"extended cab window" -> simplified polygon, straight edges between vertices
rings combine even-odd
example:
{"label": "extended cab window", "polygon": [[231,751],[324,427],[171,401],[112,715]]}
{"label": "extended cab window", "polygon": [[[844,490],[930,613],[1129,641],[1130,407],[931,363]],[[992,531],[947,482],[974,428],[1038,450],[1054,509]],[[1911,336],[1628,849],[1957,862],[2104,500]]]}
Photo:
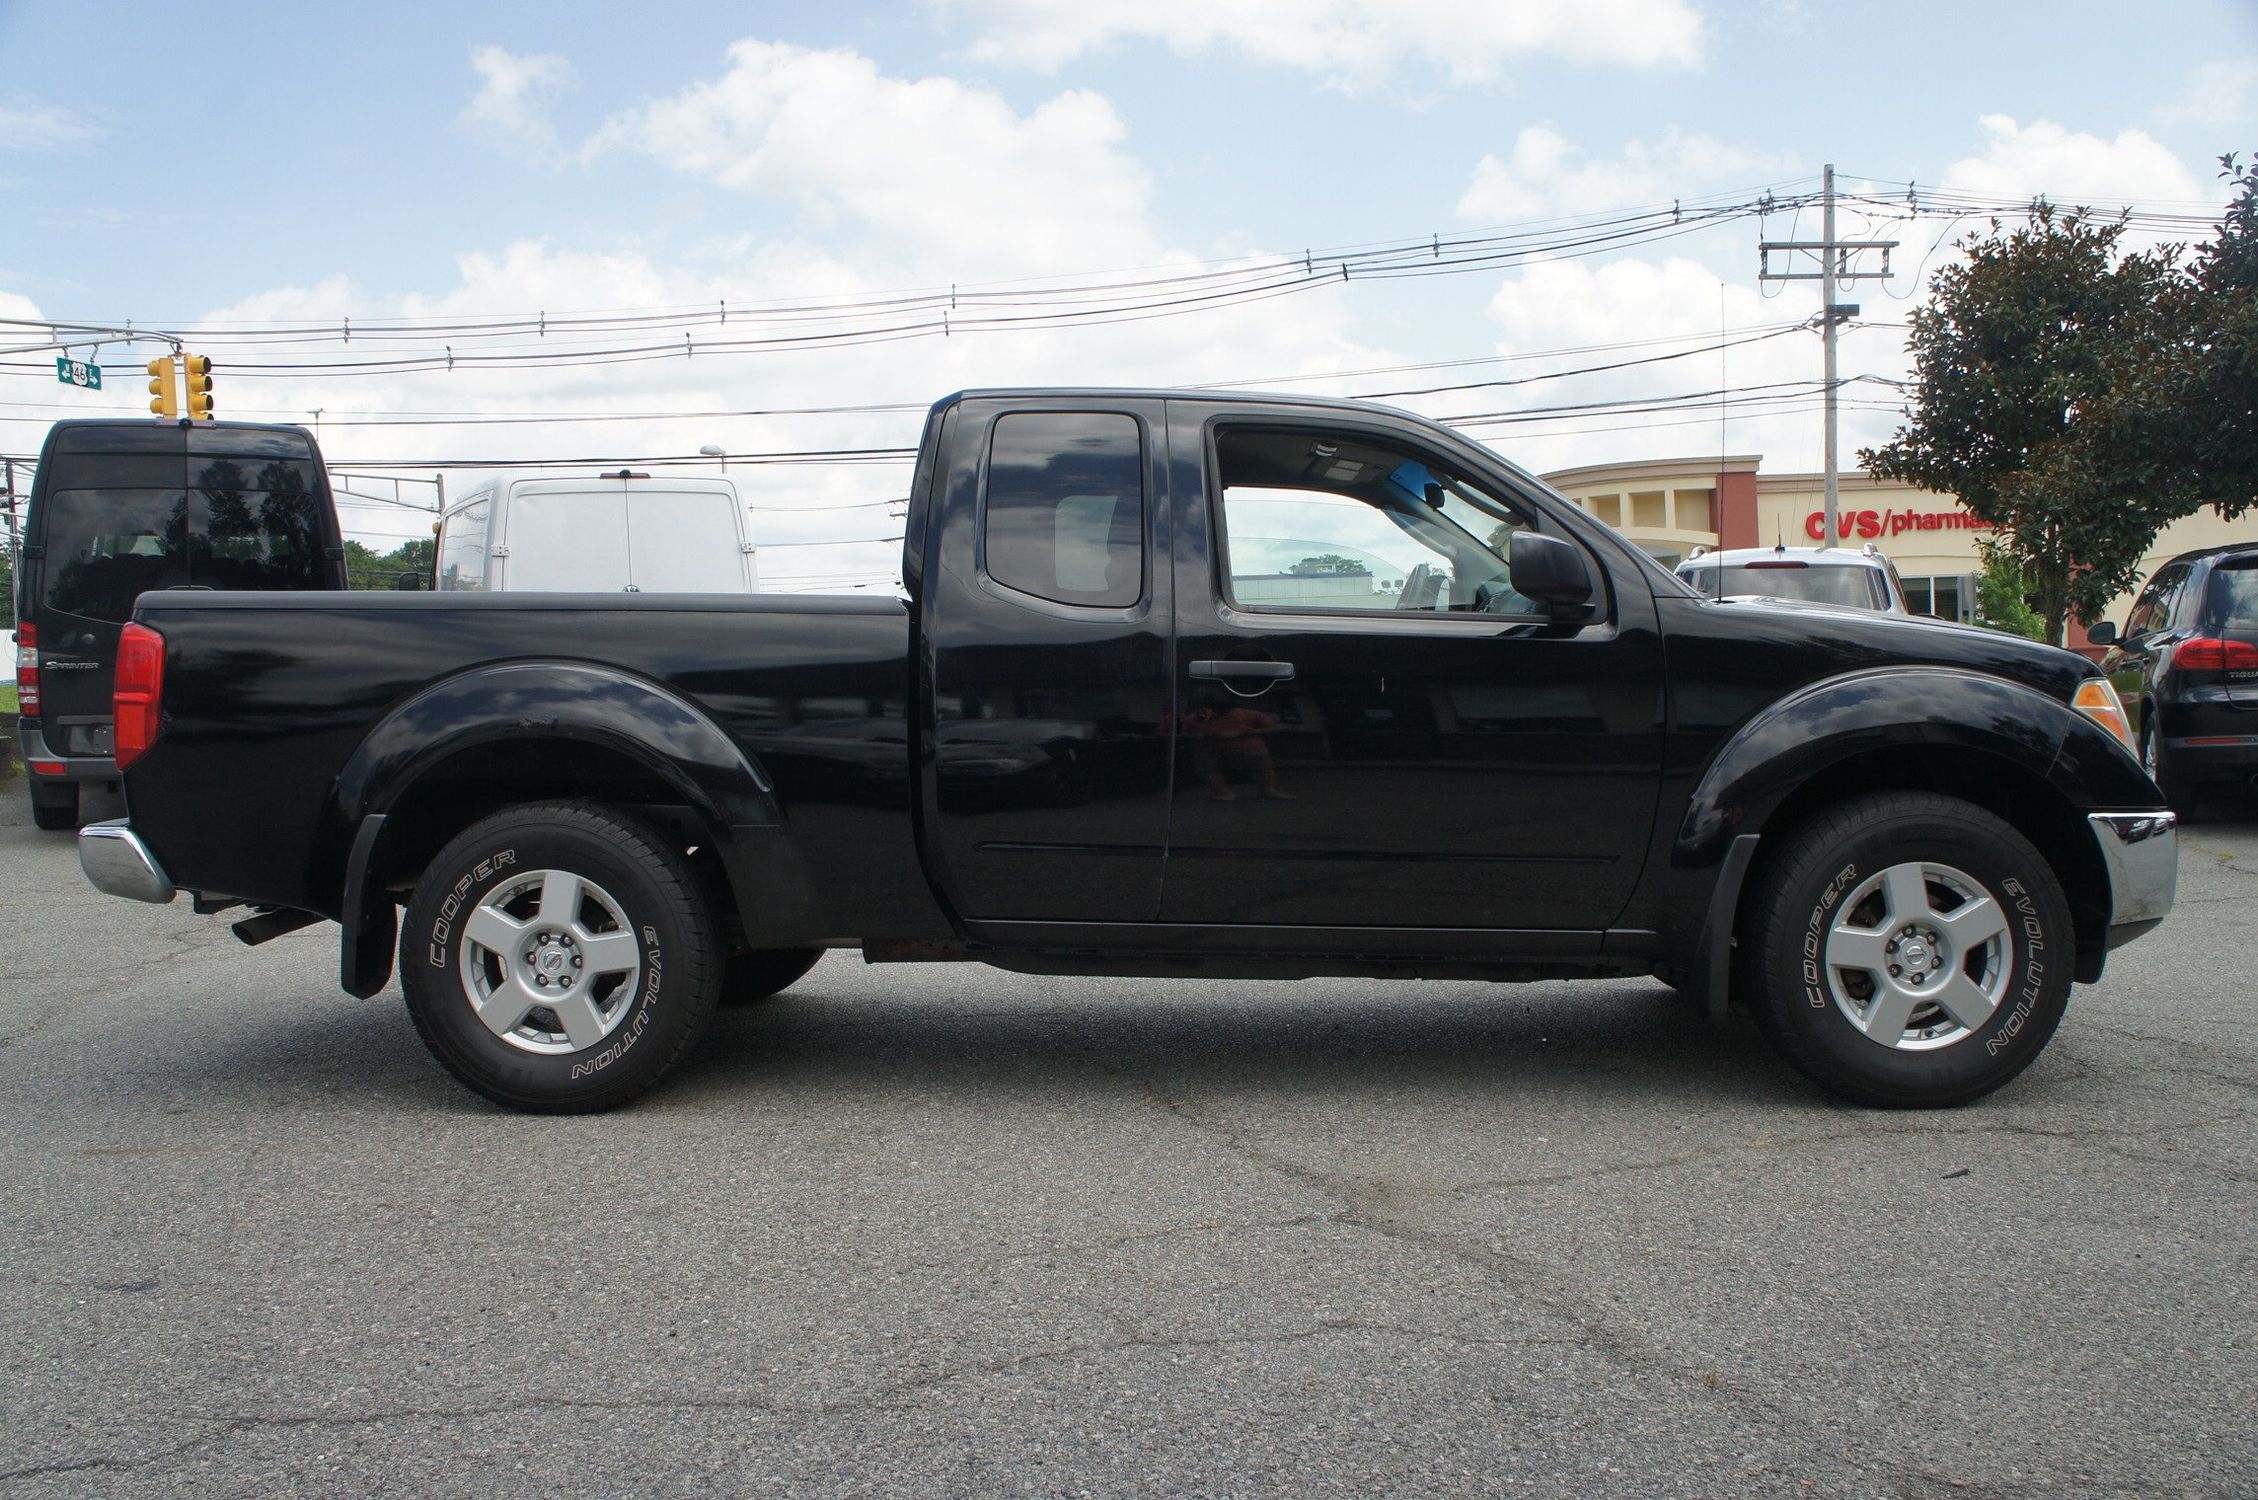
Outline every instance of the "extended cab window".
{"label": "extended cab window", "polygon": [[1512,533],[1528,523],[1513,507],[1426,457],[1355,435],[1295,429],[1275,431],[1225,431],[1217,439],[1225,593],[1232,605],[1252,610],[1399,611],[1525,615],[1542,613],[1532,601],[1511,589],[1507,557]]}
{"label": "extended cab window", "polygon": [[1122,413],[1013,413],[997,419],[991,440],[983,530],[985,570],[995,583],[1058,603],[1119,608],[1136,604],[1143,595],[1145,468],[1140,427],[1134,418]]}

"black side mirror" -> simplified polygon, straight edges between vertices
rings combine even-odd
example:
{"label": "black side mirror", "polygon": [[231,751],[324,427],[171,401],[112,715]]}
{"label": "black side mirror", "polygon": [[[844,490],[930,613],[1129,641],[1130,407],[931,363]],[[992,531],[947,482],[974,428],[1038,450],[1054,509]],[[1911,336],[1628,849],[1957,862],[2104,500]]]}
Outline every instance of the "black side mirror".
{"label": "black side mirror", "polygon": [[1595,587],[1582,549],[1561,538],[1523,529],[1515,531],[1511,537],[1508,562],[1513,589],[1558,611],[1571,612],[1578,606],[1589,607]]}
{"label": "black side mirror", "polygon": [[423,591],[428,587],[425,576],[418,571],[401,572],[396,578],[394,588],[399,591]]}
{"label": "black side mirror", "polygon": [[2088,627],[2086,635],[2088,645],[2104,646],[2116,643],[2119,638],[2117,628],[2113,621],[2103,620]]}

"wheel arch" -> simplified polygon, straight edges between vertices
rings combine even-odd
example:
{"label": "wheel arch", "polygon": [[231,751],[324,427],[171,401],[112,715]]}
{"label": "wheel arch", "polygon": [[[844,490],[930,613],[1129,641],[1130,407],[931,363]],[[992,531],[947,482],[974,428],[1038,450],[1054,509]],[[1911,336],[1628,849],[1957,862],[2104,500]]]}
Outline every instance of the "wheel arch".
{"label": "wheel arch", "polygon": [[[1749,722],[1715,755],[1692,796],[1672,849],[1673,866],[1731,869],[1726,857],[1736,840],[1757,837],[1752,859],[1711,901],[1709,921],[1719,939],[1738,935],[1747,913],[1741,898],[1798,824],[1846,796],[1885,790],[1919,790],[1954,796],[1995,812],[2032,842],[2055,870],[2071,904],[2082,983],[2099,978],[2106,950],[2111,897],[2108,872],[2084,816],[2100,808],[2149,806],[2155,799],[2133,758],[2108,733],[2059,701],[2023,684],[1964,671],[1932,668],[1888,668],[1827,680],[1786,698]],[[1700,951],[1713,957],[1702,979],[1713,1008],[1721,1003],[1729,944],[1704,932]]]}
{"label": "wheel arch", "polygon": [[773,784],[760,766],[699,708],[656,683],[585,663],[533,661],[481,668],[431,685],[393,709],[363,738],[338,775],[331,816],[351,842],[343,879],[341,982],[353,994],[372,994],[390,978],[395,930],[394,891],[412,880],[449,839],[479,819],[511,804],[565,798],[586,798],[625,810],[701,849],[696,865],[721,915],[741,930],[757,924],[790,933],[806,896]]}

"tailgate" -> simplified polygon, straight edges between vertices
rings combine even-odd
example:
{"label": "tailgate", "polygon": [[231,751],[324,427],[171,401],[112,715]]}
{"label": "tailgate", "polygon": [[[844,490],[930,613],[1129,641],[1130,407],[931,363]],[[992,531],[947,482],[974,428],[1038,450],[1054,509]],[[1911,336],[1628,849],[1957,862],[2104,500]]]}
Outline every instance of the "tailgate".
{"label": "tailgate", "polygon": [[2239,708],[2258,709],[2258,555],[2228,559],[2216,565],[2211,579],[2207,613],[2220,637],[2228,642],[2225,681],[2229,701]]}

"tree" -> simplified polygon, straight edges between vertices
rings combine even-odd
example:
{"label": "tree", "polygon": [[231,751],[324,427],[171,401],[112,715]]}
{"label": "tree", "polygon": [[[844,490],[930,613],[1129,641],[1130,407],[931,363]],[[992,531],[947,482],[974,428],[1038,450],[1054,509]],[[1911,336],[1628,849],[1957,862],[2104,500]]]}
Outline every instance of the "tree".
{"label": "tree", "polygon": [[427,581],[432,570],[435,543],[426,537],[406,541],[392,552],[381,555],[357,540],[347,539],[345,546],[349,587],[358,590],[393,589],[401,572],[417,572],[426,575]]}
{"label": "tree", "polygon": [[1977,581],[1977,622],[1994,629],[2034,639],[2045,639],[2045,620],[2026,603],[2024,577],[2012,558],[1979,541],[1985,557],[1985,566]]}
{"label": "tree", "polygon": [[2222,175],[2236,188],[2214,238],[2199,248],[2189,270],[2166,286],[2159,313],[2159,337],[2132,342],[2112,360],[2109,390],[2087,413],[2087,430],[2145,472],[2154,491],[2177,498],[2185,515],[2208,503],[2231,520],[2258,502],[2258,161],[2245,168],[2231,155],[2220,157]]}
{"label": "tree", "polygon": [[2122,223],[2102,223],[2039,202],[2022,228],[1965,243],[1966,259],[1932,277],[1932,300],[1910,317],[1916,380],[1905,422],[1888,445],[1860,454],[1870,473],[1957,495],[1972,514],[1995,527],[1992,546],[2023,573],[2051,641],[2061,645],[2070,613],[2090,620],[2136,579],[2140,563],[2161,527],[2200,503],[2121,436],[2123,423],[2111,407],[2113,383],[2129,368],[2154,366],[2165,343],[2177,283],[2176,252],[2121,253]]}
{"label": "tree", "polygon": [[1369,566],[1361,561],[1337,554],[1320,554],[1304,558],[1289,567],[1288,573],[1294,575],[1352,574],[1370,574]]}

